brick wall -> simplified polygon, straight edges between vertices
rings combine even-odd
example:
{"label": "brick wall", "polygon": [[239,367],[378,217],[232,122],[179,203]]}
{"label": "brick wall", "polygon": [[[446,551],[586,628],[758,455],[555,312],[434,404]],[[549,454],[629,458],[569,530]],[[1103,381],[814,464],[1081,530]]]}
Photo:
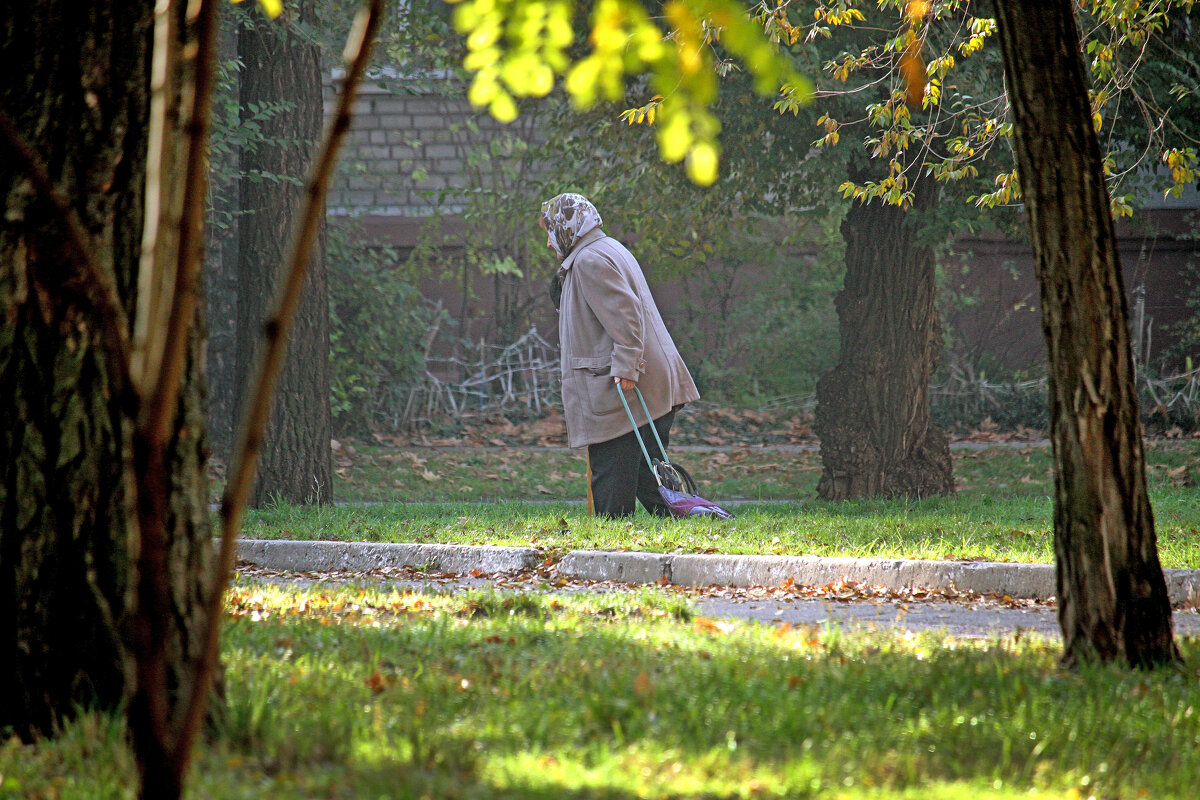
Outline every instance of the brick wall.
{"label": "brick wall", "polygon": [[[522,128],[503,125],[462,100],[456,100],[433,94],[401,94],[379,86],[365,85],[355,105],[353,122],[342,157],[339,180],[330,193],[328,205],[331,214],[425,217],[437,209],[453,215],[462,211],[462,203],[454,197],[456,190],[467,186],[467,156],[472,148],[489,143],[498,133],[518,133]],[[335,87],[326,84],[326,109],[331,110]],[[474,131],[466,124],[469,119],[475,127]]]}
{"label": "brick wall", "polygon": [[[405,249],[415,243],[424,220],[436,210],[446,215],[447,255],[452,257],[457,238],[465,233],[461,204],[454,191],[468,186],[467,153],[501,134],[531,137],[527,119],[506,126],[470,104],[431,93],[400,94],[378,85],[366,85],[357,103],[339,180],[328,200],[331,216],[361,215],[368,237]],[[978,298],[976,304],[946,313],[946,321],[956,334],[996,362],[1013,369],[1034,369],[1044,358],[1037,293],[1028,243],[985,237],[961,237],[952,249],[969,255],[971,270],[959,276],[961,290]],[[1183,201],[1157,201],[1139,215],[1139,226],[1120,225],[1121,254],[1128,291],[1144,285],[1146,311],[1156,323],[1152,358],[1173,344],[1172,326],[1192,312],[1183,301],[1185,275],[1200,264],[1200,244],[1190,232],[1200,198],[1193,190]],[[465,334],[477,336],[491,310],[485,282],[481,283],[485,296],[472,299],[463,321]],[[669,324],[676,318],[680,288],[647,272]],[[430,279],[423,289],[452,309],[465,307],[453,284]],[[549,311],[541,321],[550,330],[556,323]],[[327,110],[332,106],[333,84],[326,86]],[[540,277],[534,290],[542,291]]]}

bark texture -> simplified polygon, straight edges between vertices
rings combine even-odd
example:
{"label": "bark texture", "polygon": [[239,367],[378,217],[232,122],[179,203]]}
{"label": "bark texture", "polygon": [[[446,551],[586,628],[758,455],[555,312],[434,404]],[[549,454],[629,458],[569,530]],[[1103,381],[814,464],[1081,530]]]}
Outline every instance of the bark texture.
{"label": "bark texture", "polygon": [[815,428],[820,440],[823,472],[817,489],[821,499],[836,500],[880,496],[923,496],[953,493],[954,487],[947,435],[930,424],[929,384],[939,343],[936,309],[935,257],[931,247],[919,239],[919,216],[936,202],[936,187],[918,181],[913,207],[909,210],[879,203],[851,205],[841,228],[846,245],[846,274],[844,287],[835,300],[841,339],[839,363],[818,381]]}
{"label": "bark texture", "polygon": [[[304,201],[303,187],[321,131],[323,114],[319,49],[286,22],[266,24],[256,10],[239,34],[239,53],[245,66],[241,74],[241,105],[244,110],[251,104],[291,102],[294,108],[261,121],[261,141],[242,155],[241,216],[239,235],[237,364],[241,387],[253,370],[268,306],[275,294],[276,280],[292,239],[293,226]],[[276,498],[295,503],[332,502],[331,414],[329,392],[329,307],[323,231],[314,250],[303,299],[297,314],[264,442],[252,507]],[[301,21],[311,22],[313,0],[301,2]]]}
{"label": "bark texture", "polygon": [[[25,738],[49,733],[80,706],[114,708],[129,696],[133,671],[128,641],[137,547],[130,435],[137,405],[102,353],[106,331],[94,297],[79,283],[80,261],[67,250],[64,217],[29,180],[31,165],[6,149],[0,160],[0,191],[5,195],[0,234],[0,405],[9,419],[0,432],[0,685],[5,686],[0,721]],[[87,247],[100,271],[113,276],[124,313],[132,317],[142,230],[149,99],[149,54],[152,5],[134,2],[77,3],[51,0],[13,5],[0,23],[0,108],[14,123],[37,166],[70,206],[88,235]],[[194,651],[209,543],[204,427],[195,414],[202,406],[201,369],[193,356],[184,388],[179,431],[171,446],[170,547],[180,557],[171,574],[172,604],[168,623],[172,686],[185,684],[179,654]]]}
{"label": "bark texture", "polygon": [[1033,244],[1049,361],[1049,403],[1055,470],[1054,530],[1059,611],[1066,664],[1095,659],[1143,667],[1173,661],[1178,657],[1172,636],[1170,603],[1157,552],[1153,518],[1146,491],[1143,447],[1138,419],[1127,311],[1113,224],[1090,107],[1071,0],[1030,3],[995,0],[1006,82],[1015,126],[1014,142]]}

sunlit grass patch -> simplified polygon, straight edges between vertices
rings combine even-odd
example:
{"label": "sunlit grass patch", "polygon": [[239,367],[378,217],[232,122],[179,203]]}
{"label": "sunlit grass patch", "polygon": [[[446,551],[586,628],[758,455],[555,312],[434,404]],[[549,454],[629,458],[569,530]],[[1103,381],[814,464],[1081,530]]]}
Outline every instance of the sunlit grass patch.
{"label": "sunlit grass patch", "polygon": [[[582,505],[565,503],[534,504],[518,501],[490,503],[428,503],[316,508],[279,505],[249,513],[243,533],[251,538],[533,546],[552,556],[572,549],[628,549],[655,552],[801,555],[1003,561],[1033,563],[1053,562],[1051,498],[980,493],[955,497],[908,500],[741,504],[734,506],[735,519],[721,523],[703,519],[672,521],[654,518],[642,512],[628,520],[611,521],[588,516]],[[1200,568],[1200,492],[1194,487],[1162,487],[1152,491],[1161,561],[1166,568]]]}
{"label": "sunlit grass patch", "polygon": [[[197,796],[217,798],[268,797],[398,798],[771,797],[922,798],[1191,797],[1200,778],[1200,687],[1195,640],[1181,642],[1190,667],[1150,673],[1091,667],[1072,674],[1058,668],[1059,645],[1038,637],[1012,636],[984,641],[952,639],[936,633],[850,632],[828,627],[776,627],[706,619],[675,597],[652,591],[615,595],[422,594],[365,586],[277,586],[240,581],[233,591],[224,641],[227,701],[195,766]],[[26,747],[10,742],[0,748],[0,774],[27,797],[133,797],[118,785],[133,778],[121,745],[121,724],[104,717],[86,717],[57,741]]]}

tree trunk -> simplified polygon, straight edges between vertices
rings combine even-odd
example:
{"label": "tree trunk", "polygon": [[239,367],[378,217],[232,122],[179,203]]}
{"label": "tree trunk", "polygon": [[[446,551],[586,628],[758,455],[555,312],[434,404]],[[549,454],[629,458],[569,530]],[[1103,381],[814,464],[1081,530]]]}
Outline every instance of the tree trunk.
{"label": "tree trunk", "polygon": [[919,240],[919,217],[936,203],[936,187],[922,178],[915,187],[914,208],[907,210],[881,203],[852,205],[841,227],[846,246],[846,274],[844,287],[836,299],[841,341],[839,363],[818,381],[815,427],[821,443],[822,474],[817,492],[824,501],[879,496],[924,496],[954,493],[948,436],[930,424],[928,386],[940,344],[935,305],[935,259],[931,246]]}
{"label": "tree trunk", "polygon": [[[237,403],[236,341],[238,297],[238,231],[240,218],[238,214],[240,153],[235,148],[214,146],[211,156],[210,215],[206,220],[205,281],[207,336],[206,365],[208,392],[208,432],[214,456],[221,464],[228,465],[233,448]],[[222,19],[219,43],[219,58],[224,63],[237,58],[238,34],[234,15],[226,14]],[[214,125],[214,135],[219,128],[231,129],[237,124],[232,115],[225,115],[219,96],[214,103],[214,113],[223,121]],[[219,91],[232,93],[231,102],[237,102],[239,73],[232,70],[232,87],[222,85]]]}
{"label": "tree trunk", "polygon": [[[125,314],[132,317],[143,224],[149,102],[149,56],[152,4],[129,2],[79,4],[62,0],[14,4],[0,24],[0,105],[33,156],[20,158],[0,140],[0,190],[6,194],[0,231],[0,405],[10,419],[0,432],[0,681],[4,688],[0,728],[10,726],[24,738],[50,734],[82,706],[112,709],[129,697],[133,672],[127,637],[133,596],[136,544],[131,437],[137,406],[103,354],[106,331],[97,299],[79,284],[80,260],[67,246],[66,220],[29,178],[32,161],[77,216],[89,239],[85,244],[100,271],[111,276]],[[194,653],[200,630],[202,582],[211,542],[208,519],[201,375],[196,337],[182,397],[181,428],[171,445],[170,549],[180,559],[172,566],[167,648],[171,686],[183,688],[182,653]]]}
{"label": "tree trunk", "polygon": [[1152,513],[1146,492],[1144,460],[1137,410],[1127,311],[1114,230],[1090,108],[1078,33],[1070,0],[1031,3],[995,1],[1006,83],[1014,120],[1014,143],[1032,239],[1049,361],[1049,403],[1055,472],[1054,530],[1059,611],[1067,665],[1094,659],[1145,667],[1178,659],[1172,636],[1170,602],[1158,558]]}
{"label": "tree trunk", "polygon": [[[241,207],[244,212],[239,231],[237,366],[241,387],[252,373],[266,315],[304,198],[302,189],[322,127],[323,113],[319,49],[282,20],[267,23],[256,9],[239,34],[239,50],[244,66],[241,76],[241,105],[244,110],[251,104],[291,102],[295,107],[261,120],[261,141],[242,155]],[[331,411],[329,393],[329,307],[323,230],[314,252],[303,301],[298,311],[264,442],[256,487],[250,504],[258,507],[274,497],[295,503],[332,501]],[[301,2],[301,21],[312,22],[313,1]]]}

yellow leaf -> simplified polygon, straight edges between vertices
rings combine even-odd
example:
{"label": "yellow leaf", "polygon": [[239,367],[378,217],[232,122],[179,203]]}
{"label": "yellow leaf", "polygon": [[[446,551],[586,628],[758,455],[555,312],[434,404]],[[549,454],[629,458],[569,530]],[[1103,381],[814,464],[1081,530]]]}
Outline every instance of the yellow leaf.
{"label": "yellow leaf", "polygon": [[532,72],[529,79],[529,91],[531,96],[538,97],[546,96],[553,86],[553,73],[549,66],[540,63]]}
{"label": "yellow leaf", "polygon": [[728,633],[736,628],[735,623],[724,621],[715,621],[711,619],[703,617],[697,617],[694,621],[694,625],[697,630],[713,633]]}
{"label": "yellow leaf", "polygon": [[676,110],[667,117],[665,123],[658,130],[659,144],[662,158],[670,164],[680,160],[686,155],[692,144],[693,139],[690,127],[690,118],[686,111]]}
{"label": "yellow leaf", "polygon": [[899,63],[900,72],[905,85],[905,100],[911,106],[920,107],[924,95],[927,75],[924,63],[920,55],[920,47],[916,41],[910,43],[901,57]]}
{"label": "yellow leaf", "polygon": [[282,0],[259,0],[261,7],[268,16],[273,19],[278,17],[282,13],[283,7]]}
{"label": "yellow leaf", "polygon": [[915,24],[921,22],[929,10],[929,2],[926,0],[910,0],[907,5],[906,14],[911,24]]}
{"label": "yellow leaf", "polygon": [[477,106],[482,106],[490,104],[497,94],[499,87],[491,73],[482,73],[477,73],[468,93],[468,99],[471,104]]}
{"label": "yellow leaf", "polygon": [[718,172],[718,155],[715,145],[711,142],[704,141],[695,143],[688,155],[686,165],[687,172],[692,181],[699,185],[706,186],[715,182]]}
{"label": "yellow leaf", "polygon": [[502,122],[512,122],[518,115],[518,109],[512,97],[506,93],[500,93],[492,100],[489,110],[493,117]]}
{"label": "yellow leaf", "polygon": [[590,107],[595,101],[597,84],[600,76],[601,61],[594,54],[578,62],[568,75],[566,81],[567,92],[572,96],[577,107],[585,109]]}

